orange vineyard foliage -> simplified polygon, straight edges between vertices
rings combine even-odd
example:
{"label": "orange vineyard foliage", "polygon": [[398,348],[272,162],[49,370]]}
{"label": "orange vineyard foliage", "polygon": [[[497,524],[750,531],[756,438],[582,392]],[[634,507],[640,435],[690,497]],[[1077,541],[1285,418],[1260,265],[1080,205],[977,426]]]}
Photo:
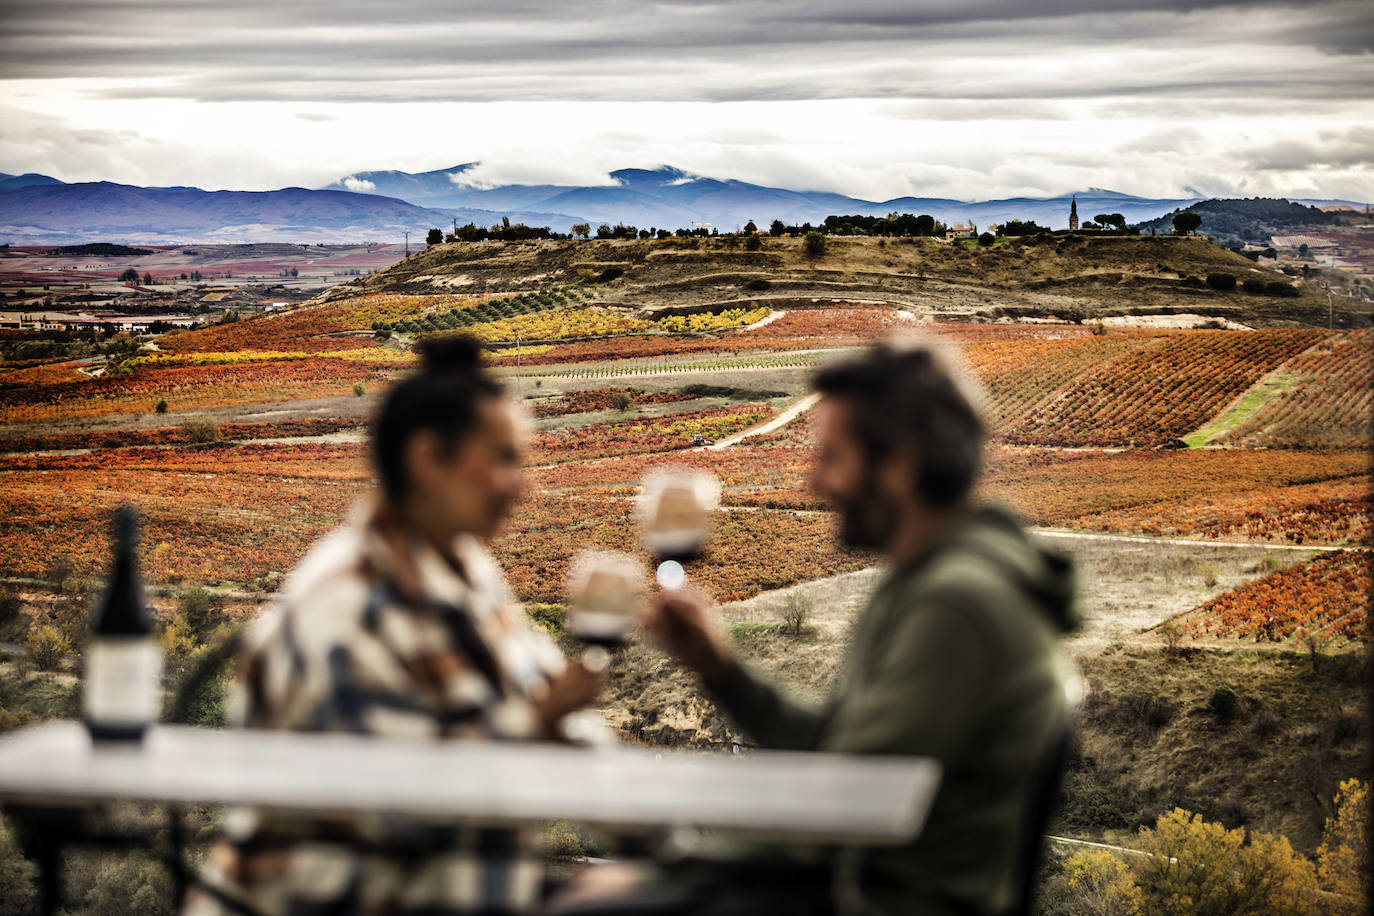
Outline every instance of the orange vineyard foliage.
{"label": "orange vineyard foliage", "polygon": [[724,407],[666,416],[586,425],[541,432],[536,437],[530,460],[534,464],[609,456],[672,451],[692,447],[696,435],[713,440],[746,429],[772,414],[769,405],[746,405],[739,407]]}
{"label": "orange vineyard foliage", "polygon": [[1307,348],[1323,336],[1323,331],[1194,331],[1157,335],[1150,344],[1098,365],[1006,427],[1001,436],[1011,443],[1068,446],[1162,446],[1182,438],[1219,412],[1231,400],[1285,360]]}
{"label": "orange vineyard foliage", "polygon": [[647,391],[637,388],[604,387],[569,392],[561,396],[540,400],[534,407],[534,416],[543,418],[617,408],[623,403],[632,406],[673,402],[691,399],[693,395],[672,391]]}
{"label": "orange vineyard foliage", "polygon": [[1374,429],[1374,330],[1355,330],[1331,337],[1285,363],[1279,370],[1279,374],[1291,377],[1291,387],[1279,393],[1249,419],[1222,440],[1228,444],[1290,448],[1367,447]]}
{"label": "orange vineyard foliage", "polygon": [[236,363],[225,365],[138,369],[130,373],[48,385],[0,390],[0,422],[47,420],[72,417],[150,412],[158,399],[167,399],[172,410],[201,409],[235,404],[348,394],[353,382],[383,382],[389,377],[386,368],[370,362],[334,359],[316,359]]}
{"label": "orange vineyard foliage", "polygon": [[1365,551],[1334,551],[1252,582],[1215,598],[1190,614],[1187,632],[1196,638],[1242,638],[1274,642],[1313,636],[1323,640],[1354,642],[1367,640],[1369,625],[1369,597],[1374,586],[1371,576],[1371,555]]}

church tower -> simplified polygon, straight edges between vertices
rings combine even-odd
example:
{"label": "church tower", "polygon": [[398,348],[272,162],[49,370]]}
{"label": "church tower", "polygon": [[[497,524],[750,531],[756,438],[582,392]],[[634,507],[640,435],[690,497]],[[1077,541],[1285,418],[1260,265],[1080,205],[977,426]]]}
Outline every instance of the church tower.
{"label": "church tower", "polygon": [[1076,204],[1076,195],[1071,200],[1071,206],[1069,218],[1069,227],[1070,231],[1076,231],[1079,227],[1079,219]]}

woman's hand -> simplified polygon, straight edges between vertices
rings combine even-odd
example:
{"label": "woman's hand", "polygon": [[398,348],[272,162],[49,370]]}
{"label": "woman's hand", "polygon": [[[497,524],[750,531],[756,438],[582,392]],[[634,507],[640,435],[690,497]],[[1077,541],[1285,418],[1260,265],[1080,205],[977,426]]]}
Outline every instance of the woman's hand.
{"label": "woman's hand", "polygon": [[723,675],[733,663],[733,656],[721,633],[714,624],[709,613],[710,601],[703,593],[690,588],[660,592],[653,601],[644,622],[645,628],[666,649],[705,680],[713,680]]}
{"label": "woman's hand", "polygon": [[606,683],[604,673],[592,671],[578,662],[572,662],[550,680],[547,693],[535,705],[535,711],[545,734],[550,737],[560,737],[560,722],[568,715],[592,704]]}

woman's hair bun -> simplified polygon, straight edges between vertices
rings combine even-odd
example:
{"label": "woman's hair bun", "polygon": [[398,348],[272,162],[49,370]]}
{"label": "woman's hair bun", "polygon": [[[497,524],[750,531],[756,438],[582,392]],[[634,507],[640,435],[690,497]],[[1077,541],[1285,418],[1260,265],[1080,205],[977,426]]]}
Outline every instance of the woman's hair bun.
{"label": "woman's hair bun", "polygon": [[447,334],[428,337],[418,342],[416,346],[421,360],[421,369],[424,373],[433,375],[474,374],[481,369],[481,349],[479,343],[471,336],[464,334]]}

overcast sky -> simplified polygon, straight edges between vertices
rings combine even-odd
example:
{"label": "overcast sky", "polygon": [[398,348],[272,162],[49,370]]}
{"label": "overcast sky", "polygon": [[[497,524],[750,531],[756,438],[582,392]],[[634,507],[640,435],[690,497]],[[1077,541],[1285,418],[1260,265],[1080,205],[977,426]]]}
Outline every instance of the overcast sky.
{"label": "overcast sky", "polygon": [[1265,195],[1374,199],[1374,16],[1370,1],[1237,3],[1181,0],[1082,3],[1059,0],[900,2],[896,0],[750,0],[649,2],[501,0],[495,2],[314,0],[306,2],[0,0],[0,172],[39,171],[63,179],[250,189],[321,185],[352,172],[374,169],[430,170],[478,160],[482,182],[606,183],[609,169],[671,164],[699,174],[881,199],[910,194],[968,199],[1053,194],[1095,186],[1150,196]]}

